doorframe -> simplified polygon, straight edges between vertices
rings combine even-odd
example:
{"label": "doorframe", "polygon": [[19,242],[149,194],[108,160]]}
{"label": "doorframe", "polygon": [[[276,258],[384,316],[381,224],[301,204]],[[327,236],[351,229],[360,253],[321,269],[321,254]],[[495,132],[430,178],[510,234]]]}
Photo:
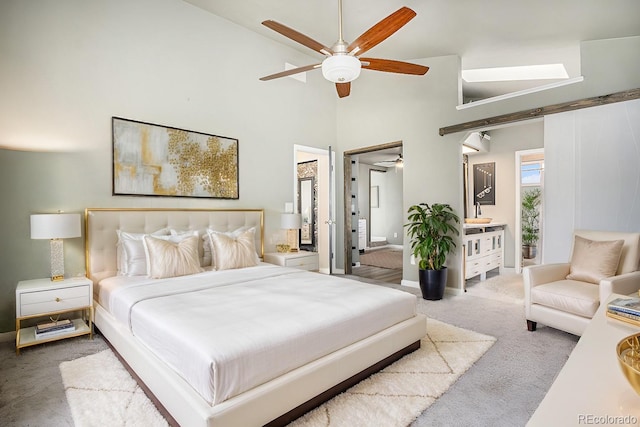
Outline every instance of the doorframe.
{"label": "doorframe", "polygon": [[353,243],[352,234],[352,215],[350,210],[352,202],[350,189],[351,185],[352,164],[351,157],[355,155],[378,151],[390,148],[403,147],[402,140],[393,142],[344,151],[343,156],[343,180],[344,186],[343,190],[344,206],[344,260],[344,268],[345,274],[352,274],[352,265],[353,261],[352,254],[352,247]]}
{"label": "doorframe", "polygon": [[[521,178],[522,157],[538,154],[542,154],[544,158],[544,148],[538,148],[536,149],[521,150],[515,152],[515,204],[515,228],[514,232],[515,240],[515,248],[514,246],[515,258],[514,262],[515,272],[519,274],[522,272],[522,242],[521,219],[521,195],[522,191]],[[544,219],[540,223],[541,227],[540,232],[540,242],[542,239],[544,224]],[[541,187],[543,190],[543,199],[544,197],[544,174],[542,174]]]}

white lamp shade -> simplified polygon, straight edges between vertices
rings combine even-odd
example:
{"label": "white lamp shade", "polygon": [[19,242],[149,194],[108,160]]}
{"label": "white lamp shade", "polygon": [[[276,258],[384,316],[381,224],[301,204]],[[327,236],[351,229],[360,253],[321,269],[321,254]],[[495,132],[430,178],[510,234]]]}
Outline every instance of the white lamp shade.
{"label": "white lamp shade", "polygon": [[345,54],[340,55],[334,55],[326,58],[322,63],[322,72],[325,79],[335,83],[346,83],[355,80],[360,75],[361,67],[360,60],[353,56]]}
{"label": "white lamp shade", "polygon": [[301,229],[301,215],[297,213],[282,213],[281,216],[281,228],[286,229]]}
{"label": "white lamp shade", "polygon": [[31,225],[31,239],[57,239],[81,237],[81,223],[80,214],[66,214],[60,213],[58,214],[39,214],[31,215],[30,219]]}

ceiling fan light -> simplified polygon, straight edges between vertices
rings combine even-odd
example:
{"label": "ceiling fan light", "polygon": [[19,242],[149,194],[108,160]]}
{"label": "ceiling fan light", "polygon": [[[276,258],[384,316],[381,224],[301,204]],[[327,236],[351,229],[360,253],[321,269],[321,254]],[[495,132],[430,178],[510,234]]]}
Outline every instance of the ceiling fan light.
{"label": "ceiling fan light", "polygon": [[349,55],[334,55],[326,58],[322,63],[322,72],[325,79],[335,83],[345,83],[353,81],[360,75],[361,67],[361,63],[356,57]]}

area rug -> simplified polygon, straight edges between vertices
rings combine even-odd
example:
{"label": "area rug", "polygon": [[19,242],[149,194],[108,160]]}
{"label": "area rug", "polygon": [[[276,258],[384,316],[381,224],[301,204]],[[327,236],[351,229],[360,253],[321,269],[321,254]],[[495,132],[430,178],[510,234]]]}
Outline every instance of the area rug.
{"label": "area rug", "polygon": [[[437,399],[493,345],[495,338],[460,328],[432,319],[427,320],[427,335],[421,342],[421,348],[368,378],[292,423],[290,427],[343,426],[368,426],[403,427],[409,424]],[[167,426],[166,422],[109,349],[99,353],[68,362],[63,362],[60,366],[68,402],[76,426],[135,426]]]}
{"label": "area rug", "polygon": [[403,254],[401,249],[381,249],[363,253],[359,256],[360,264],[392,269],[402,270],[403,266],[403,259],[402,261]]}
{"label": "area rug", "polygon": [[474,280],[468,281],[466,286],[467,292],[471,295],[522,305],[524,304],[524,287],[522,275],[513,273],[504,273],[489,278],[484,281]]}
{"label": "area rug", "polygon": [[95,354],[70,361],[64,362],[59,365],[69,407],[76,427],[105,426],[168,426],[167,422],[110,349]]}

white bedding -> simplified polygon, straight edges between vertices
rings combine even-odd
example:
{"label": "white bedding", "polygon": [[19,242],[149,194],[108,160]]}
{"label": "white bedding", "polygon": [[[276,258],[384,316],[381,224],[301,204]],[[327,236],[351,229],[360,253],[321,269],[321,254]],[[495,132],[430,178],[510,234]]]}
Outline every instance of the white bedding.
{"label": "white bedding", "polygon": [[100,281],[97,292],[98,301],[120,322],[128,326],[136,337],[184,378],[210,404],[216,404],[316,359],[409,318],[415,316],[415,295],[345,279],[265,264],[250,268],[207,272],[181,277],[161,280],[138,277],[114,277]]}

